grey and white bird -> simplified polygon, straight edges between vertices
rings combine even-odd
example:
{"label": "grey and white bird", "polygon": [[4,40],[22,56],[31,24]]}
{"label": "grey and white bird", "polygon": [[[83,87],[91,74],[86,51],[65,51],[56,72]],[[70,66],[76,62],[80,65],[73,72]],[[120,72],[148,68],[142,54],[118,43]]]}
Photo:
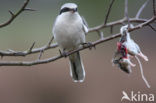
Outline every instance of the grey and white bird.
{"label": "grey and white bird", "polygon": [[[77,5],[74,3],[66,3],[63,5],[62,6],[60,10],[60,14],[57,17],[54,24],[53,29],[53,33],[55,41],[57,42],[63,53],[64,52],[65,52],[73,50],[78,48],[82,45],[81,44],[85,43],[85,35],[88,31],[88,29],[84,22],[82,18],[79,14],[77,10]],[[80,57],[80,53],[78,52],[75,53],[69,56],[70,71],[71,71],[70,73],[75,83],[76,82],[83,82],[85,78],[85,72],[83,64]]]}

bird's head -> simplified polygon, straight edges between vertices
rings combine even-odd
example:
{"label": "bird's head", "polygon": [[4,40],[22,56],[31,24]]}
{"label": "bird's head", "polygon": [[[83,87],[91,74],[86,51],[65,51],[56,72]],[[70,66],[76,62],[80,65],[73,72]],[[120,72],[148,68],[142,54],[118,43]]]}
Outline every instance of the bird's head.
{"label": "bird's head", "polygon": [[60,10],[60,15],[64,13],[68,13],[75,14],[73,13],[77,12],[77,5],[74,3],[66,3],[64,4],[63,4]]}

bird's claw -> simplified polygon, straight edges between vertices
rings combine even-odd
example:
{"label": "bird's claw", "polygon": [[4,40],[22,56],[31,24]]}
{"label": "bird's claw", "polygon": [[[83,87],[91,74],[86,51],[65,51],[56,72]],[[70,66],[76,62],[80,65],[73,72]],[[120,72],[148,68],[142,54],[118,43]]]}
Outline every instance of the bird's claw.
{"label": "bird's claw", "polygon": [[82,43],[81,45],[84,47],[89,47],[90,51],[91,50],[93,46],[95,50],[96,49],[95,45],[94,45],[90,42],[86,42],[88,43]]}
{"label": "bird's claw", "polygon": [[63,51],[65,50],[61,51],[59,48],[59,52],[61,56],[66,57],[67,57],[67,52]]}

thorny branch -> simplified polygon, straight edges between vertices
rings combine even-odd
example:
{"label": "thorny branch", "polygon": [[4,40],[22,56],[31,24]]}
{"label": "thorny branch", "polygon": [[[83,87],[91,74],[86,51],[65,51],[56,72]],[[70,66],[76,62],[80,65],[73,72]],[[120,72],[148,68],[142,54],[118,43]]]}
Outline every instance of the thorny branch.
{"label": "thorny branch", "polygon": [[107,13],[105,18],[104,25],[106,24],[111,10],[113,4],[115,0],[112,0],[112,1],[109,6]]}
{"label": "thorny branch", "polygon": [[[156,17],[155,12],[154,8],[155,9],[154,4],[153,5],[153,9],[154,15],[149,19],[145,19],[139,18],[139,16],[145,7],[146,6],[145,3],[143,5],[139,10],[136,17],[132,18],[129,18],[128,15],[128,7],[126,1],[129,2],[126,0],[125,3],[125,10],[126,8],[125,13],[127,13],[124,18],[119,20],[107,23],[107,21],[111,8],[112,5],[115,0],[112,0],[112,1],[107,12],[106,17],[104,23],[100,25],[89,29],[89,32],[95,32],[99,33],[101,38],[100,39],[95,41],[96,42],[92,42],[92,46],[95,46],[99,44],[116,38],[121,36],[121,34],[119,33],[109,36],[104,38],[102,32],[99,31],[104,28],[109,27],[113,28],[111,27],[118,25],[123,25],[124,22],[137,23],[139,23],[133,28],[129,28],[129,32],[139,29],[145,26],[150,26],[151,23],[155,23]],[[34,65],[47,63],[52,62],[59,59],[65,57],[62,55],[53,56],[53,57],[41,60],[40,59],[44,51],[50,49],[58,47],[59,46],[55,43],[52,44],[53,39],[52,37],[48,44],[44,46],[39,48],[35,48],[33,49],[35,42],[28,50],[24,51],[12,51],[14,50],[6,51],[0,51],[0,55],[3,56],[26,56],[31,54],[40,53],[38,59],[33,61],[4,61],[0,62],[0,66],[30,66]],[[80,48],[69,52],[67,52],[67,56],[68,56],[74,53],[85,49],[90,48],[90,46],[84,46]],[[24,9],[27,6],[23,6]],[[153,0],[153,3],[156,1],[154,0]],[[25,1],[28,2],[29,2],[29,0]],[[19,10],[22,11],[24,10]],[[153,26],[152,28],[154,29]]]}
{"label": "thorny branch", "polygon": [[11,13],[11,18],[7,21],[4,23],[0,24],[0,28],[4,27],[8,25],[13,22],[16,17],[20,15],[23,11],[34,11],[34,10],[30,8],[26,8],[30,0],[26,0],[22,6],[19,10],[19,11],[16,12],[18,13],[13,13],[13,12],[9,10],[10,15]]}

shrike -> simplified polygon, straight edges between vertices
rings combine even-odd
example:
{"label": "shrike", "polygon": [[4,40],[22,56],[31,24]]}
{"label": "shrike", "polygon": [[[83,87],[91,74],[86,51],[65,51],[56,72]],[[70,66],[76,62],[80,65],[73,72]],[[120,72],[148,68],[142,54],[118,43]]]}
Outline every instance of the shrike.
{"label": "shrike", "polygon": [[[81,44],[85,43],[85,35],[88,31],[88,29],[83,20],[77,11],[77,5],[74,3],[67,3],[61,6],[60,13],[57,17],[53,27],[53,32],[54,38],[58,44],[62,51],[63,52],[70,51],[79,48]],[[83,64],[81,60],[79,52],[77,52],[69,56],[69,60],[70,68],[71,73],[70,73],[75,83],[76,82],[83,82],[85,77],[85,72]]]}

